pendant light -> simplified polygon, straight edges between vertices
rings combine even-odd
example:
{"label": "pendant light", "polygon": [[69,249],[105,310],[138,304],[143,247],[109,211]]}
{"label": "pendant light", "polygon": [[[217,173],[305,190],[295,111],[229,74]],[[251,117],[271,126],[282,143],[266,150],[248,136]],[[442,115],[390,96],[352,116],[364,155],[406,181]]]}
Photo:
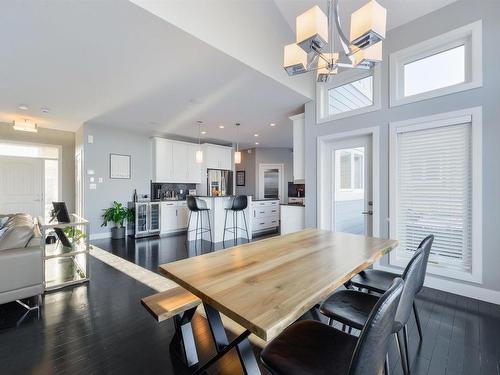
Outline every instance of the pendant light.
{"label": "pendant light", "polygon": [[201,125],[204,123],[201,121],[197,121],[198,125],[198,150],[196,151],[195,158],[196,163],[202,163],[203,161],[203,152],[201,148]]}
{"label": "pendant light", "polygon": [[234,154],[234,160],[235,164],[240,164],[241,162],[241,153],[239,150],[239,129],[240,123],[237,123],[235,124],[236,128],[236,150]]}

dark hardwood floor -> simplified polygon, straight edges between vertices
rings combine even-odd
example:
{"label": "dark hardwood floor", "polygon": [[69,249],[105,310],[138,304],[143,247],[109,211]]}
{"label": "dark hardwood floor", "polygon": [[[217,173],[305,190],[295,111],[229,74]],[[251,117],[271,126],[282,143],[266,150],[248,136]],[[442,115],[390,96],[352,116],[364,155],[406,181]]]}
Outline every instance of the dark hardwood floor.
{"label": "dark hardwood floor", "polygon": [[[152,289],[92,257],[91,264],[91,283],[47,294],[44,298],[43,316],[39,321],[34,314],[16,329],[15,322],[24,312],[14,304],[0,305],[0,374],[190,374],[169,350],[169,344],[173,334],[173,326],[171,320],[158,325],[140,305],[140,298],[155,293]],[[500,375],[500,306],[430,289],[424,289],[417,299],[424,331],[424,340],[420,345],[414,319],[410,321],[410,343],[412,367],[412,374],[464,374]],[[95,245],[156,272],[158,264],[183,258],[191,254],[191,246],[186,247],[184,235],[169,238],[118,241],[104,240],[94,241]],[[214,353],[214,349],[205,319],[196,315],[193,326],[202,362]],[[231,351],[217,366],[210,369],[210,374],[238,375],[242,373],[236,353]],[[390,351],[392,375],[402,374],[396,350],[396,346],[392,343]]]}

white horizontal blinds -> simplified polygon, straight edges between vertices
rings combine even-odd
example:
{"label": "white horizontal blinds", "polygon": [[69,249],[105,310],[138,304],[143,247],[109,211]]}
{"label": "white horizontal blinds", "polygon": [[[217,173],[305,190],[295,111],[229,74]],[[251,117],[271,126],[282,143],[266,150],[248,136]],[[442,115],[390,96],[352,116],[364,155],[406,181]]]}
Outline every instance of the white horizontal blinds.
{"label": "white horizontal blinds", "polygon": [[406,131],[403,127],[397,135],[397,195],[398,203],[397,207],[398,237],[400,244],[397,255],[406,258],[411,256],[422,239],[429,234],[434,234],[435,238],[429,262],[443,268],[471,272],[472,260],[472,168],[471,122]]}

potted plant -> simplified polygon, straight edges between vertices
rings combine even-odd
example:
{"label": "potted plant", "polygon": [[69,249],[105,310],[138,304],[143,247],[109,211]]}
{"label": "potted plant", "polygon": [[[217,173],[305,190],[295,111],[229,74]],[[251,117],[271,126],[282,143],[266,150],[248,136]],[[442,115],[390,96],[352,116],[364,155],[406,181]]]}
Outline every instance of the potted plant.
{"label": "potted plant", "polygon": [[125,238],[125,228],[123,225],[124,221],[129,220],[133,220],[133,211],[129,209],[124,207],[120,202],[114,201],[113,206],[104,210],[104,214],[102,215],[103,221],[102,226],[107,226],[108,222],[112,222],[116,225],[111,228],[111,239],[121,239]]}

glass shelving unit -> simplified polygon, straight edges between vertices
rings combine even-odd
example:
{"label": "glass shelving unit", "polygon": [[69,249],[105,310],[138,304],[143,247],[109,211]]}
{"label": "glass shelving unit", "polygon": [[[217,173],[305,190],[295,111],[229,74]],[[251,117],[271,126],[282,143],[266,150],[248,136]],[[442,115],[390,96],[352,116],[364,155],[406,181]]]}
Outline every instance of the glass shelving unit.
{"label": "glass shelving unit", "polygon": [[[45,290],[49,291],[89,281],[90,277],[89,268],[89,222],[83,218],[71,213],[69,223],[62,223],[55,221],[40,224],[42,239],[41,244],[44,256],[44,278]],[[64,246],[55,233],[56,228],[64,230],[71,246]],[[46,244],[46,238],[51,235],[55,236],[57,240],[52,244]]]}

